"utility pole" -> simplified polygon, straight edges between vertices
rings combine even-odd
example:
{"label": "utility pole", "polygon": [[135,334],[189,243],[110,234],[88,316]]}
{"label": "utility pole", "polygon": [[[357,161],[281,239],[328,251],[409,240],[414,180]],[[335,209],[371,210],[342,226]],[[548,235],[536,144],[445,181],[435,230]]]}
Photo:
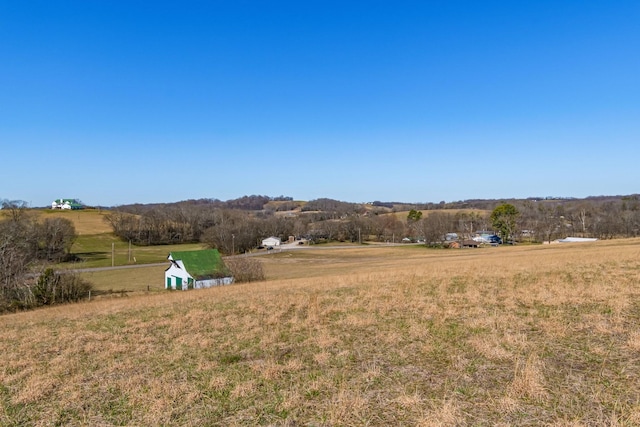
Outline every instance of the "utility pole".
{"label": "utility pole", "polygon": [[115,265],[115,243],[112,242],[112,267],[116,266]]}

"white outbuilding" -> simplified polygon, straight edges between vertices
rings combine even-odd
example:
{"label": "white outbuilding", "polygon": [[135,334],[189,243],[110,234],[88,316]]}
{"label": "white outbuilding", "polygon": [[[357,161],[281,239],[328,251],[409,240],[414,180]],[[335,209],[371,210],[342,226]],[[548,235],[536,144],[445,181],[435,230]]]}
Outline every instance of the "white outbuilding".
{"label": "white outbuilding", "polygon": [[563,239],[559,239],[558,242],[563,243],[577,243],[590,242],[594,242],[598,240],[597,238],[592,238],[572,237],[567,237]]}
{"label": "white outbuilding", "polygon": [[262,240],[262,246],[267,247],[273,247],[280,246],[281,244],[281,239],[273,236]]}

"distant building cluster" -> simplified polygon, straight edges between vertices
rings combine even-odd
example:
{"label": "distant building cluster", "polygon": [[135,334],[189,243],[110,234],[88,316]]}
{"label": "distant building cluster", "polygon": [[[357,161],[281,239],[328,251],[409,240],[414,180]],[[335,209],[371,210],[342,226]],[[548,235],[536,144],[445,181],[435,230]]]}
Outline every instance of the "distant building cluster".
{"label": "distant building cluster", "polygon": [[57,199],[52,202],[51,207],[53,209],[70,210],[74,210],[83,209],[84,207],[78,200],[74,199]]}

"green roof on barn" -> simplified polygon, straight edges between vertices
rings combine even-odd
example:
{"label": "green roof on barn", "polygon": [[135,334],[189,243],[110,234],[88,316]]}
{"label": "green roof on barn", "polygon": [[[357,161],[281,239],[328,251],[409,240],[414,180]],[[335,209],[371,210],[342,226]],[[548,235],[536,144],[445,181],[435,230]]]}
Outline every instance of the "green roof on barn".
{"label": "green roof on barn", "polygon": [[188,273],[196,279],[217,278],[229,276],[230,274],[219,252],[215,249],[204,249],[206,250],[188,251],[182,251],[170,252],[171,258],[175,261],[181,260],[185,267]]}

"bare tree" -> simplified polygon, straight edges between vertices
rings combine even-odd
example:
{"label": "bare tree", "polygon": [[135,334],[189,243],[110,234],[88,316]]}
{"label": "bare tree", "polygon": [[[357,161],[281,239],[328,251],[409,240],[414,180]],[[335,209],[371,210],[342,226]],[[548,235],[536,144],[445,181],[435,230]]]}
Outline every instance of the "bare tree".
{"label": "bare tree", "polygon": [[480,213],[473,211],[468,212],[459,212],[455,214],[455,218],[457,221],[457,232],[466,238],[472,238],[476,230],[483,229],[485,228],[486,220]]}
{"label": "bare tree", "polygon": [[8,213],[9,219],[14,222],[19,222],[23,219],[28,215],[28,203],[24,201],[20,200],[12,200],[14,201],[7,200],[3,200],[1,205],[4,212]]}
{"label": "bare tree", "polygon": [[451,230],[454,225],[455,217],[450,214],[439,212],[432,212],[421,220],[421,230],[427,246],[437,246],[441,244],[444,239],[445,234]]}
{"label": "bare tree", "polygon": [[[265,237],[261,229],[264,222],[251,217],[242,211],[223,209],[218,209],[213,216],[214,220],[212,225],[202,232],[201,237],[201,241],[211,247],[216,248],[225,254],[243,253],[257,246],[258,240]],[[278,229],[277,224],[274,228]]]}
{"label": "bare tree", "polygon": [[7,233],[6,227],[0,227],[0,247],[0,312],[11,309],[17,303],[24,306],[28,301],[27,294],[25,294],[28,267],[30,259],[27,248],[20,244],[18,236]]}
{"label": "bare tree", "polygon": [[36,226],[37,247],[35,249],[38,258],[56,262],[64,260],[70,253],[73,244],[77,237],[74,225],[69,219],[63,218],[46,218],[42,223]]}
{"label": "bare tree", "polygon": [[550,242],[554,239],[560,237],[567,237],[562,235],[564,232],[564,218],[558,210],[556,206],[551,206],[539,205],[538,213],[535,231],[535,235],[542,237],[543,240]]}

